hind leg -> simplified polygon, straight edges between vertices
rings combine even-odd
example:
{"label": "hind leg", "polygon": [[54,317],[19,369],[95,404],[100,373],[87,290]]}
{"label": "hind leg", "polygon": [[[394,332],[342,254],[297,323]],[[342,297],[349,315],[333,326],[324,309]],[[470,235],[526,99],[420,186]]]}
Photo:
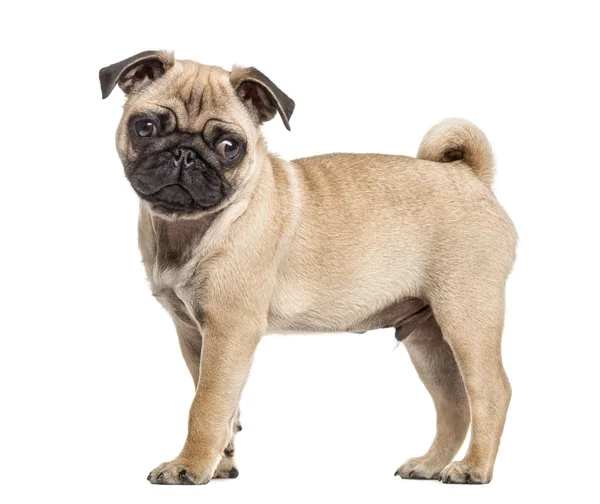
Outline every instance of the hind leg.
{"label": "hind leg", "polygon": [[224,452],[220,462],[215,472],[214,478],[237,478],[239,472],[236,467],[234,457],[235,451],[235,447],[234,443],[236,434],[242,429],[240,422],[240,416],[239,407],[238,407],[232,420],[231,433],[231,438]]}
{"label": "hind leg", "polygon": [[467,391],[471,412],[471,437],[468,450],[463,460],[451,463],[440,473],[440,479],[446,483],[488,483],[491,478],[511,396],[511,388],[502,364],[501,353],[501,338],[504,314],[504,284],[499,282],[495,284],[482,279],[467,285],[457,284],[431,295],[432,307],[445,339],[454,353]]}
{"label": "hind leg", "polygon": [[395,472],[403,479],[437,479],[442,471],[452,460],[464,441],[470,422],[468,400],[463,381],[453,354],[449,346],[444,340],[440,329],[435,319],[431,317],[414,331],[403,342],[420,378],[431,395],[437,413],[437,429],[435,437],[428,451],[422,456],[410,459]]}

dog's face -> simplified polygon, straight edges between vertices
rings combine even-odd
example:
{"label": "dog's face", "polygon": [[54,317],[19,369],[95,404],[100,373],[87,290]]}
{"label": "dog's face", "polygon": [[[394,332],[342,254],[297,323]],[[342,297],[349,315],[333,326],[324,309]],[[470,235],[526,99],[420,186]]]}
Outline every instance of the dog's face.
{"label": "dog's face", "polygon": [[152,212],[171,218],[191,217],[226,206],[259,168],[262,153],[259,129],[260,124],[279,113],[287,129],[295,103],[255,68],[236,68],[231,72],[185,60],[174,60],[170,53],[149,51],[102,69],[100,75],[103,98],[107,97],[117,84],[128,96],[117,132],[117,148],[127,177],[138,196],[149,203]]}

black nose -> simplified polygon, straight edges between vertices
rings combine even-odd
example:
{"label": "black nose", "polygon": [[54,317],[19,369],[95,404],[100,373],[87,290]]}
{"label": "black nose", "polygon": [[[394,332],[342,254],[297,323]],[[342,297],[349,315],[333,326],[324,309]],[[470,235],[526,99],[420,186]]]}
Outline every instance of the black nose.
{"label": "black nose", "polygon": [[183,147],[180,147],[172,150],[173,160],[174,165],[178,168],[187,168],[193,165],[197,157],[195,151],[191,149]]}

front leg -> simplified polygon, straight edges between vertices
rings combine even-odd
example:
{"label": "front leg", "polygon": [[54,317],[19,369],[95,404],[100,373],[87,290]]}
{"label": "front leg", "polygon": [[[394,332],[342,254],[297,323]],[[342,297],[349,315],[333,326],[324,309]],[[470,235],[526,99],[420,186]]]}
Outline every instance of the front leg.
{"label": "front leg", "polygon": [[[213,477],[230,440],[236,428],[236,413],[238,401],[249,371],[254,352],[263,331],[250,322],[247,317],[236,317],[233,313],[222,306],[219,311],[230,320],[222,320],[220,316],[210,317],[205,311],[202,321],[203,334],[200,361],[200,374],[195,396],[190,411],[187,439],[181,452],[174,460],[160,465],[149,474],[149,482],[156,484],[205,484]],[[237,319],[240,323],[232,323],[231,319]]]}
{"label": "front leg", "polygon": [[[193,379],[194,391],[198,387],[200,372],[200,363],[202,344],[202,337],[196,325],[190,320],[182,321],[175,317],[174,321],[179,340],[182,355]],[[239,474],[234,458],[235,448],[235,436],[241,429],[239,405],[233,419],[232,434],[219,465],[215,471],[214,478],[236,478]]]}

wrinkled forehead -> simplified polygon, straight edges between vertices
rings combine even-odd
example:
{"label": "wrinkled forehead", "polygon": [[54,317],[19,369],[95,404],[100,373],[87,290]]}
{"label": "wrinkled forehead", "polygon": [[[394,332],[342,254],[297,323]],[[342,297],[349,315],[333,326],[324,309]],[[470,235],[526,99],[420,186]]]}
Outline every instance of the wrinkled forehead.
{"label": "wrinkled forehead", "polygon": [[214,66],[204,65],[188,60],[176,60],[174,65],[161,78],[147,86],[129,100],[124,108],[127,116],[154,112],[158,113],[169,108],[176,116],[178,129],[185,131],[202,131],[205,123],[212,118],[227,122],[239,123],[241,117],[245,116],[242,105],[230,83],[230,73],[222,68]]}

